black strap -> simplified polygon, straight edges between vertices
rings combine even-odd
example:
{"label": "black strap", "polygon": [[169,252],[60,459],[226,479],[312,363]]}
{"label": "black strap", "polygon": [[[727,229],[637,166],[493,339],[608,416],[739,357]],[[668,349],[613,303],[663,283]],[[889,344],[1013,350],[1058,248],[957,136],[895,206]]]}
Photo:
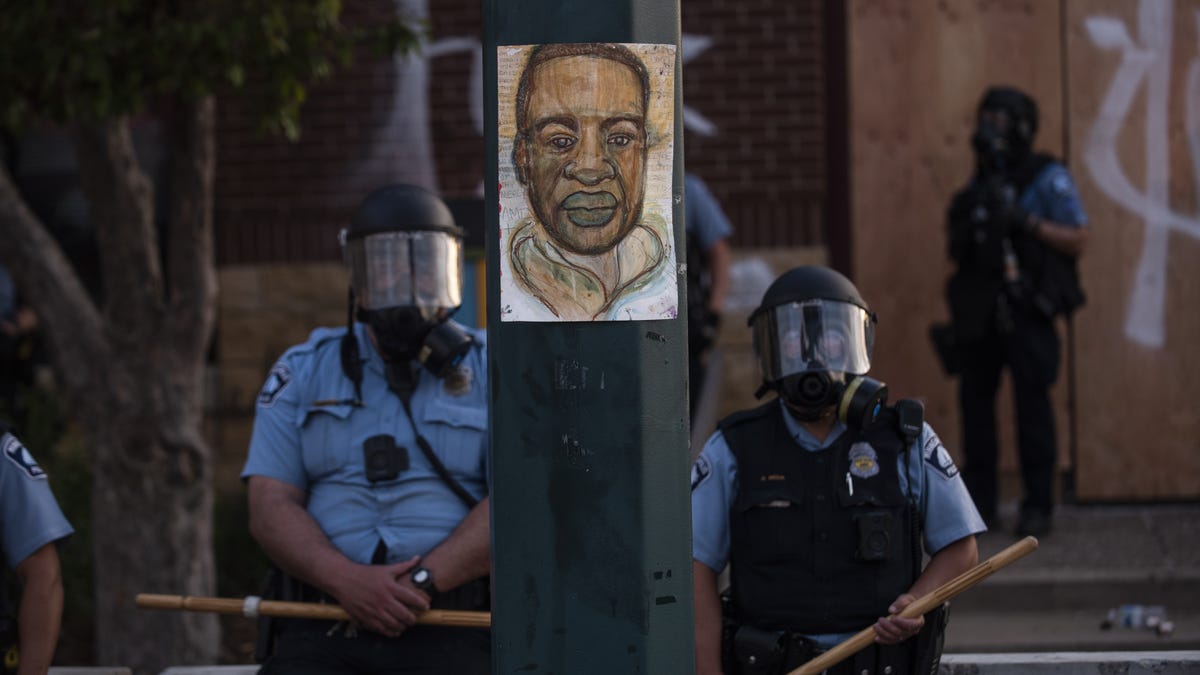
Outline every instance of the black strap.
{"label": "black strap", "polygon": [[411,412],[410,401],[416,387],[418,375],[407,369],[407,364],[397,367],[391,363],[384,369],[389,389],[399,397],[407,415],[419,448],[443,482],[471,509],[479,502],[456,481],[433,451],[432,447],[419,431],[415,417]]}
{"label": "black strap", "polygon": [[429,443],[418,430],[415,419],[411,412],[409,401],[403,397],[401,397],[405,411],[412,426],[417,443],[422,452],[440,478],[469,508],[473,508],[478,504],[478,500],[472,495],[451,475],[446,467],[436,455]]}
{"label": "black strap", "polygon": [[[909,516],[909,533],[914,579],[920,576],[923,559],[922,541],[923,537],[923,524],[919,507],[914,497],[914,482],[910,474],[910,456],[914,445],[920,437],[924,423],[924,407],[921,402],[913,399],[902,399],[896,403],[894,407],[897,413],[897,430],[903,440],[904,471],[906,483],[906,499]],[[922,459],[923,448],[917,447],[919,463]]]}

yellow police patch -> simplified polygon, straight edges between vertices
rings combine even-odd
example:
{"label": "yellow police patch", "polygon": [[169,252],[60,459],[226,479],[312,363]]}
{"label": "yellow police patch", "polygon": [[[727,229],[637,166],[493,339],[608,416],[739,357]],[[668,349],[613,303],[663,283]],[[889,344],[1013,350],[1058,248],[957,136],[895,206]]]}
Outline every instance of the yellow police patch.
{"label": "yellow police patch", "polygon": [[852,445],[849,451],[850,466],[848,471],[855,476],[863,479],[873,477],[879,473],[879,469],[876,452],[868,443],[860,442]]}

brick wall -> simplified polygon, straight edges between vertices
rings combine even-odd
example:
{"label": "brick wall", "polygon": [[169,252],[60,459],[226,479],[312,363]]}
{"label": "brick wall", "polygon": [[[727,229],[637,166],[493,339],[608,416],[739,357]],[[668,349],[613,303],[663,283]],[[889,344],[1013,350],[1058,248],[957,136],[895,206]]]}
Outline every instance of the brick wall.
{"label": "brick wall", "polygon": [[[336,259],[335,234],[366,191],[429,167],[421,180],[449,197],[479,197],[484,169],[484,140],[472,115],[472,69],[478,67],[476,47],[481,37],[481,3],[477,0],[441,0],[429,3],[431,36],[425,93],[432,162],[426,162],[416,146],[405,138],[396,89],[400,68],[392,59],[360,54],[352,67],[312,89],[302,113],[302,138],[295,144],[258,133],[250,100],[227,97],[220,99],[216,199],[217,256],[221,264]],[[684,103],[714,125],[713,135],[687,132],[684,142],[688,169],[704,177],[736,226],[735,246],[803,246],[823,243],[827,203],[823,0],[800,0],[783,4],[774,0],[686,0],[680,9],[683,34],[712,40],[705,49],[690,57],[683,70]],[[348,1],[346,22],[367,21],[393,5],[377,0]]]}
{"label": "brick wall", "polygon": [[808,245],[822,242],[826,177],[822,8],[821,0],[802,0],[784,3],[771,0],[697,0],[682,2],[681,22],[683,34],[703,36],[713,41],[709,47],[686,63],[683,70],[683,102],[715,125],[715,136],[689,132],[685,136],[686,167],[705,179],[737,228],[734,244],[744,246]]}

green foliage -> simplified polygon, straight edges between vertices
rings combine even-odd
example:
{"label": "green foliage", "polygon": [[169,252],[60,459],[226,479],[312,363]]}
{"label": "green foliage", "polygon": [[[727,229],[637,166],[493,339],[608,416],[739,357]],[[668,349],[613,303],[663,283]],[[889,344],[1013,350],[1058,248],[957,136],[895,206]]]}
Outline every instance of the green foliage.
{"label": "green foliage", "polygon": [[253,90],[261,95],[260,121],[265,128],[296,138],[298,113],[311,83],[327,78],[350,59],[359,45],[389,52],[414,50],[419,38],[416,29],[390,13],[356,28],[342,23],[342,1],[338,0],[23,0],[5,3],[0,29],[0,82],[4,83],[5,96],[0,100],[0,125],[14,127],[31,118],[46,118],[56,122],[89,121],[137,113],[149,105],[176,97],[191,99],[254,83]]}

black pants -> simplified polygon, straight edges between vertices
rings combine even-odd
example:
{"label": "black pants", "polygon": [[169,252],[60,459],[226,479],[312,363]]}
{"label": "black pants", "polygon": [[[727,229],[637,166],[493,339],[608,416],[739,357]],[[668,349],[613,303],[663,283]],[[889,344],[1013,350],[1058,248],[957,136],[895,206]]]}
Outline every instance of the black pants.
{"label": "black pants", "polygon": [[258,672],[263,675],[490,675],[490,633],[489,629],[434,626],[415,626],[396,639],[360,629],[356,635],[347,637],[345,622],[338,625],[330,621],[300,620],[285,621],[276,640],[274,653]]}
{"label": "black pants", "polygon": [[1039,511],[1048,515],[1053,505],[1053,481],[1057,457],[1056,434],[1049,389],[1056,379],[1059,365],[1059,341],[1053,322],[1034,316],[1022,315],[1017,317],[1012,333],[994,334],[978,341],[963,345],[960,391],[965,461],[963,472],[965,482],[981,515],[988,521],[995,521],[997,505],[997,465],[998,451],[996,409],[996,396],[1003,368],[1007,366],[1012,377],[1016,416],[1018,454],[1024,491],[1021,512]]}

